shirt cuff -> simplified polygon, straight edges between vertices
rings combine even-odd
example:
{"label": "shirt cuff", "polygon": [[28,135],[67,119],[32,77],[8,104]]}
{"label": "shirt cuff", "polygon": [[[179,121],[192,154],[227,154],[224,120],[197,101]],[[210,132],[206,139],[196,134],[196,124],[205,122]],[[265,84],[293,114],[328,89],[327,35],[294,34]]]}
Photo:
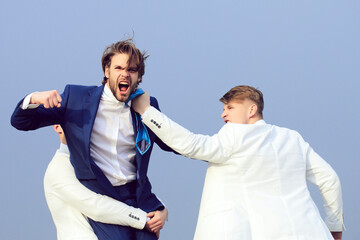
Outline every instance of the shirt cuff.
{"label": "shirt cuff", "polygon": [[30,100],[32,95],[34,94],[32,93],[28,95],[24,98],[23,103],[19,106],[24,110],[29,109],[33,109],[36,108],[41,104],[30,104]]}
{"label": "shirt cuff", "polygon": [[327,226],[331,233],[332,232],[341,232],[345,230],[346,230],[346,229],[343,223],[335,224],[326,223]]}

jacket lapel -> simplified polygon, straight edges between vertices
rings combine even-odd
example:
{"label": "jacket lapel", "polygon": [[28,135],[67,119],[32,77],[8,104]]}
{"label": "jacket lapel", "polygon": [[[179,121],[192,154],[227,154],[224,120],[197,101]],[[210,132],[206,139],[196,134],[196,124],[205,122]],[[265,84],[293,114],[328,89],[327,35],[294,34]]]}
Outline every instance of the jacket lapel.
{"label": "jacket lapel", "polygon": [[90,140],[91,134],[93,127],[99,104],[102,94],[104,86],[100,86],[89,90],[87,95],[83,97],[83,113],[84,129],[83,127],[84,133],[84,141],[86,144],[86,150],[89,157],[90,153]]}
{"label": "jacket lapel", "polygon": [[[134,139],[136,142],[136,137],[138,132],[136,122],[136,115],[135,111],[131,108],[130,110],[131,112],[132,122],[134,133]],[[139,175],[139,170],[141,166],[142,155],[138,152],[137,148],[134,146],[135,147],[136,155],[137,172],[137,175]],[[139,176],[136,177],[139,178]]]}

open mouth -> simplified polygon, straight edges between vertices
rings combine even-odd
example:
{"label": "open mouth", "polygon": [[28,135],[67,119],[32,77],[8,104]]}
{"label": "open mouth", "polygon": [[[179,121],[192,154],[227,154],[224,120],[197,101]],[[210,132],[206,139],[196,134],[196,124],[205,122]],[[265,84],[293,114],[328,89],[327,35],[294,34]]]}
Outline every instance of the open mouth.
{"label": "open mouth", "polygon": [[120,82],[118,85],[118,87],[120,91],[121,94],[126,94],[128,89],[129,89],[129,83],[127,82]]}

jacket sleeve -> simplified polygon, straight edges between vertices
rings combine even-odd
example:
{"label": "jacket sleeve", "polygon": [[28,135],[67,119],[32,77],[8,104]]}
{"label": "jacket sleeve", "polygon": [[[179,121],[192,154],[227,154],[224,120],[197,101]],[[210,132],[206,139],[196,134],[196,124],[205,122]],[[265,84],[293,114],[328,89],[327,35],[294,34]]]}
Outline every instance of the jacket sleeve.
{"label": "jacket sleeve", "polygon": [[[179,154],[163,142],[160,138],[156,136],[155,141],[155,142],[161,149],[165,151],[174,152],[175,154]],[[159,105],[157,99],[153,97],[151,97],[151,106],[153,106],[155,108],[159,111],[161,111],[159,107]]]}
{"label": "jacket sleeve", "polygon": [[[128,226],[139,229],[143,229],[146,222],[146,213],[140,209],[129,206],[121,202],[107,196],[95,193],[84,186],[79,182],[75,175],[75,173],[69,159],[69,155],[57,152],[50,163],[45,174],[44,181],[45,196],[52,196],[57,198],[86,216],[96,221],[102,222],[104,223]],[[49,198],[47,202],[51,201]]]}
{"label": "jacket sleeve", "polygon": [[340,181],[336,173],[329,164],[318,155],[308,144],[304,142],[306,151],[305,155],[306,157],[306,180],[315,185],[319,188],[322,198],[325,211],[325,222],[331,232],[340,232],[346,229],[345,228],[343,222],[343,208],[341,188]]}
{"label": "jacket sleeve", "polygon": [[11,125],[17,129],[25,131],[37,129],[43,127],[61,123],[63,118],[67,102],[69,90],[69,85],[67,85],[64,91],[61,95],[62,99],[61,106],[62,107],[56,108],[57,107],[45,109],[42,104],[36,108],[26,109],[25,110],[21,108],[24,99],[21,100],[17,105],[11,117]]}
{"label": "jacket sleeve", "polygon": [[144,123],[167,145],[177,152],[187,157],[217,163],[227,160],[231,154],[234,141],[234,137],[229,125],[227,123],[219,132],[219,133],[212,136],[197,134],[191,132],[173,121],[153,107],[150,107],[142,116]]}

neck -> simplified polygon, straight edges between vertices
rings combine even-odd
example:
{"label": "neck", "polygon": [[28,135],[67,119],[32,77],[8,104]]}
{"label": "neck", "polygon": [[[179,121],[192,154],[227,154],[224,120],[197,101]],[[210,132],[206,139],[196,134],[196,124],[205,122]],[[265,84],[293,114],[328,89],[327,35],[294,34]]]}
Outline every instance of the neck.
{"label": "neck", "polygon": [[261,117],[252,117],[254,118],[250,118],[248,124],[253,124],[257,122],[258,121],[264,119]]}
{"label": "neck", "polygon": [[65,145],[67,145],[66,139],[65,136],[60,136],[60,142]]}

